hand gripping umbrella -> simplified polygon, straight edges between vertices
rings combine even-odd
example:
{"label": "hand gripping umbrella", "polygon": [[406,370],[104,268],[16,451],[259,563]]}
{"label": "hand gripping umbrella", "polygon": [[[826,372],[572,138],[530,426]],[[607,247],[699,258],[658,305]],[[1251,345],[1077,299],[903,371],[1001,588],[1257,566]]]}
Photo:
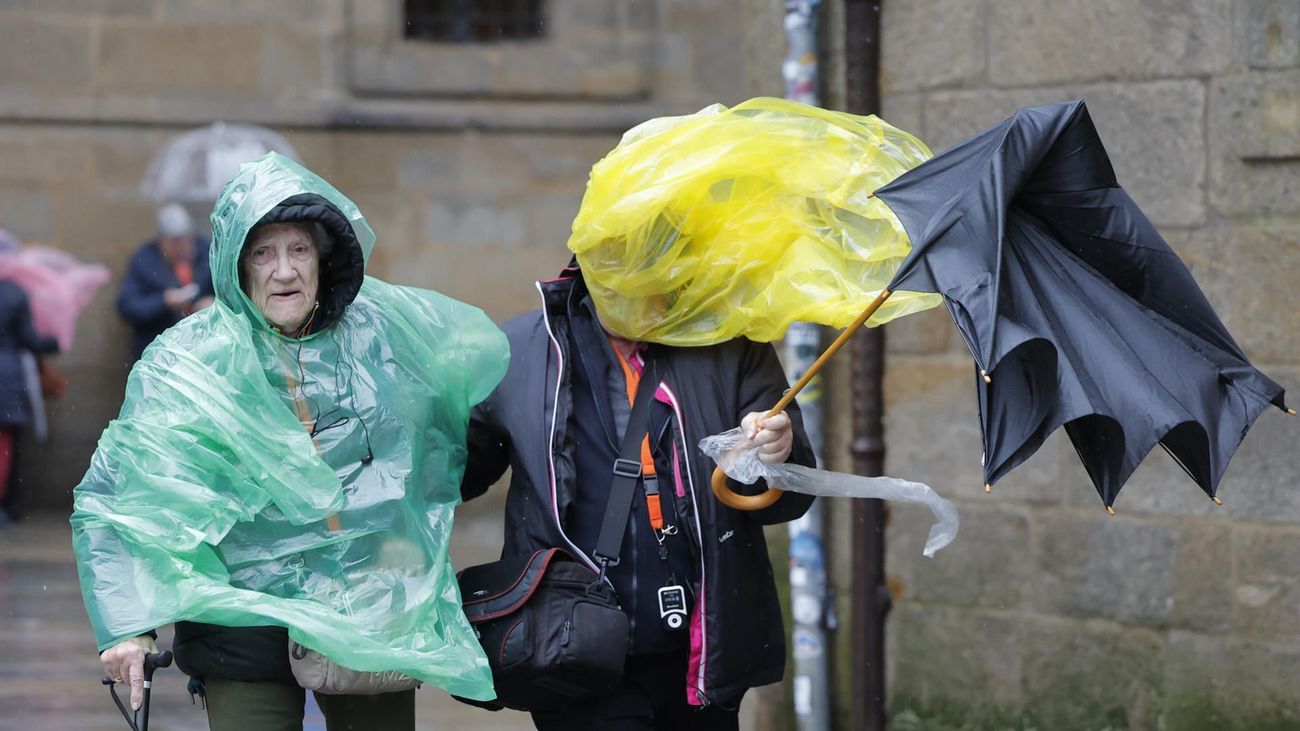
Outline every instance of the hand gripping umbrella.
{"label": "hand gripping umbrella", "polygon": [[[1215,314],[1185,267],[1119,184],[1082,100],[1025,109],[904,174],[875,192],[899,217],[914,247],[887,288],[772,411],[780,411],[816,371],[894,290],[940,293],[977,364],[986,489],[1033,454],[1050,433],[1063,425],[1109,513],[1124,483],[1152,447],[1160,443],[1215,503],[1218,482],[1245,433],[1269,403],[1287,411],[1283,389],[1252,366]],[[747,510],[765,506],[780,494],[774,490],[752,498],[732,494],[719,472],[714,474],[714,491],[724,503]]]}

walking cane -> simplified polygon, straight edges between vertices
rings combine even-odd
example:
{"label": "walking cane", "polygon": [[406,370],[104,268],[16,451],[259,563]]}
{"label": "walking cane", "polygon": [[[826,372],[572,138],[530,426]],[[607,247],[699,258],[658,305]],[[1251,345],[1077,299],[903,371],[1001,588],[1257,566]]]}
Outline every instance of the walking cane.
{"label": "walking cane", "polygon": [[101,678],[102,684],[109,686],[110,693],[118,709],[123,716],[132,731],[147,731],[149,720],[149,709],[153,674],[156,669],[169,667],[172,663],[173,655],[171,651],[164,651],[156,654],[147,654],[144,659],[143,699],[140,709],[131,714],[116,692],[113,680],[106,676]]}
{"label": "walking cane", "polygon": [[[767,413],[763,418],[769,418],[783,411],[801,390],[806,386],[825,364],[879,308],[892,293],[885,288],[867,307],[837,338],[807,370],[802,376]],[[711,485],[713,493],[718,500],[729,507],[741,510],[752,511],[768,507],[780,497],[783,491],[778,488],[769,487],[765,492],[755,495],[742,495],[732,490],[728,484],[725,472],[719,467],[715,467],[712,477]]]}

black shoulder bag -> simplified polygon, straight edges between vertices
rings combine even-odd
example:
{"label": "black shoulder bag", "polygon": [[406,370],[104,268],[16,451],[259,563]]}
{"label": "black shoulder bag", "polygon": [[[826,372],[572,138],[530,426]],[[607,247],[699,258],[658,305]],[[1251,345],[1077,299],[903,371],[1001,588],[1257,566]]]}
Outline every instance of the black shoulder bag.
{"label": "black shoulder bag", "polygon": [[636,487],[641,476],[640,445],[649,428],[649,403],[658,385],[648,372],[639,385],[618,458],[614,463],[612,481],[602,524],[593,555],[599,574],[561,548],[551,548],[464,569],[457,574],[464,610],[489,660],[498,700],[492,702],[462,701],[497,711],[503,707],[524,711],[554,710],[600,693],[621,680],[628,646],[629,626],[612,586],[605,579],[606,568],[617,564]]}

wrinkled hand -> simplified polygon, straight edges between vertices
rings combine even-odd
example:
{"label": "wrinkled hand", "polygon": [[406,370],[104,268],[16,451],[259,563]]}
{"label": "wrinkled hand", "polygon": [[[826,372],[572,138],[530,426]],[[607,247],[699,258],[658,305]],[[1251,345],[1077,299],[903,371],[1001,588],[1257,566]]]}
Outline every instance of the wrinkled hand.
{"label": "wrinkled hand", "polygon": [[143,702],[144,664],[145,655],[157,653],[158,649],[154,639],[146,635],[142,635],[126,639],[100,653],[100,661],[106,675],[116,683],[129,682],[131,689],[130,704],[131,710],[137,710]]}
{"label": "wrinkled hand", "polygon": [[793,434],[790,418],[783,411],[765,419],[765,412],[751,412],[744,417],[741,423],[741,428],[744,435],[750,442],[749,447],[757,446],[759,459],[765,463],[774,464],[784,463],[790,455],[793,442]]}

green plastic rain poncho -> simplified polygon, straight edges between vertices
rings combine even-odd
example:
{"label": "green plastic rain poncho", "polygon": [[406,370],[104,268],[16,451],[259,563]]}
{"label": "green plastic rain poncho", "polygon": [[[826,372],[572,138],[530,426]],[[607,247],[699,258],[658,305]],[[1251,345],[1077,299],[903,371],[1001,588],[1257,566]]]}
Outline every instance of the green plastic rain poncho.
{"label": "green plastic rain poncho", "polygon": [[[274,152],[242,168],[214,206],[211,258],[217,303],[165,332],[130,372],[122,414],[106,428],[85,478],[75,491],[74,540],[85,603],[100,647],[178,619],[232,626],[283,625],[293,640],[355,670],[396,670],[468,698],[489,699],[494,696],[487,662],[464,615],[447,548],[465,460],[465,432],[470,407],[487,396],[504,374],[509,352],[505,337],[480,310],[431,292],[360,277],[375,235],[353,203],[321,178]],[[290,203],[309,218],[324,215],[337,244],[321,263],[321,328],[301,339],[286,338],[270,326],[239,287],[238,258],[244,237],[255,224],[286,212]]]}
{"label": "green plastic rain poncho", "polygon": [[[785,100],[758,97],[729,109],[717,104],[691,115],[650,120],[626,133],[617,147],[595,165],[569,241],[604,324],[627,338],[681,346],[708,345],[741,336],[765,342],[783,337],[791,322],[802,320],[837,327],[848,326],[891,279],[912,247],[893,211],[871,195],[875,189],[931,157],[928,149],[919,139],[876,118],[829,111]],[[941,304],[937,294],[895,293],[868,323],[875,325]]]}

